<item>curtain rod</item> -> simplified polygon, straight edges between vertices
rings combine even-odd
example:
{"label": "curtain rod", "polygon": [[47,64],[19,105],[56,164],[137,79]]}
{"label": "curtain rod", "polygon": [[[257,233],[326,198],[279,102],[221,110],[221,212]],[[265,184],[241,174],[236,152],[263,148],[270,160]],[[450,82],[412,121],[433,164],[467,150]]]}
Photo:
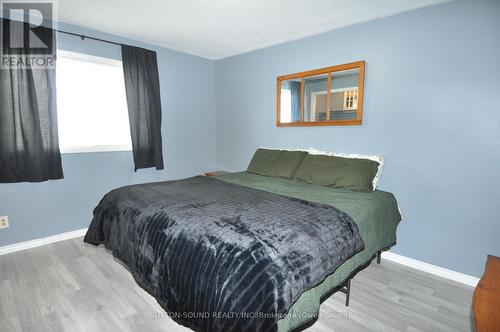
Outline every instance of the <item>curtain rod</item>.
{"label": "curtain rod", "polygon": [[[89,39],[102,42],[116,45],[120,46],[124,46],[137,47],[132,45],[120,43],[104,39],[93,37],[87,35],[70,32],[64,30],[56,29],[52,29],[55,31],[59,33],[61,33],[74,36],[79,37],[83,40],[85,39]],[[0,19],[5,19],[5,18],[0,17]],[[7,19],[7,20],[11,20],[9,19]]]}
{"label": "curtain rod", "polygon": [[111,41],[99,38],[88,36],[83,34],[79,34],[62,30],[57,29],[53,29],[57,32],[70,35],[79,37],[83,40],[85,39],[89,39],[98,41],[112,44],[120,46],[132,46],[130,45],[124,44]]}
{"label": "curtain rod", "polygon": [[[131,45],[119,43],[109,40],[93,37],[85,35],[80,33],[76,33],[63,30],[56,29],[52,29],[55,31],[61,33],[65,33],[65,34],[77,37],[80,37],[83,41],[85,38],[99,41],[105,43],[112,44],[120,46],[129,46],[136,47]],[[0,17],[0,19],[3,19],[10,20],[12,19]]]}

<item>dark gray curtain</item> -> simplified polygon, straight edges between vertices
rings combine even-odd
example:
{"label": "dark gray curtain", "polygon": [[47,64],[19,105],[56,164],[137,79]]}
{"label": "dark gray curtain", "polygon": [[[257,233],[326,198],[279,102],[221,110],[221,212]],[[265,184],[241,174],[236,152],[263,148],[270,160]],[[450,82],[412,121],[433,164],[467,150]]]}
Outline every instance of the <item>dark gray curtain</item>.
{"label": "dark gray curtain", "polygon": [[154,167],[159,170],[163,169],[161,126],[161,105],[159,79],[157,63],[156,52],[140,48],[130,46],[122,45],[122,59],[124,74],[132,142],[134,159],[135,169]]}
{"label": "dark gray curtain", "polygon": [[[58,138],[56,99],[55,64],[53,69],[36,67],[37,69],[26,68],[22,69],[0,69],[0,182],[4,183],[13,182],[37,182],[63,178]],[[40,33],[54,34],[53,29],[45,28]]]}
{"label": "dark gray curtain", "polygon": [[294,122],[298,122],[301,120],[300,117],[300,108],[301,86],[301,82],[291,81],[288,83],[290,84],[291,96],[291,106],[292,116],[291,121]]}

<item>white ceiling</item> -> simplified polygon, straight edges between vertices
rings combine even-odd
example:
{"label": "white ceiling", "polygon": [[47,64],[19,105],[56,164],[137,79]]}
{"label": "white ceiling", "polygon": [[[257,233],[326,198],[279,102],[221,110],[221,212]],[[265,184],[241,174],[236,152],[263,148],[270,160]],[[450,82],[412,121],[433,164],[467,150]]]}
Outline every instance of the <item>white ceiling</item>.
{"label": "white ceiling", "polygon": [[448,0],[139,0],[57,0],[59,21],[73,24],[158,45],[210,59],[218,59],[313,35],[346,26],[388,16],[406,11],[444,2]]}

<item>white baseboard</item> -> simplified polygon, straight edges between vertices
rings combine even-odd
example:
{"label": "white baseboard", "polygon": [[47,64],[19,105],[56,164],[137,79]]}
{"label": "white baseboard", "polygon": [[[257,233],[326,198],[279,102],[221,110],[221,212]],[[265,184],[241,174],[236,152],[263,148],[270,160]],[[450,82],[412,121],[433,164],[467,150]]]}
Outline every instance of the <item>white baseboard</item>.
{"label": "white baseboard", "polygon": [[[475,287],[479,281],[479,278],[478,278],[450,270],[434,265],[410,258],[387,251],[382,253],[382,257],[385,259],[435,275],[471,286]],[[23,250],[39,247],[44,245],[78,237],[85,235],[87,231],[87,228],[77,230],[37,239],[0,247],[0,255],[3,255]]]}
{"label": "white baseboard", "polygon": [[451,280],[471,286],[476,287],[480,279],[478,278],[458,272],[427,263],[404,256],[400,255],[387,251],[382,253],[382,258],[422,271],[445,278]]}
{"label": "white baseboard", "polygon": [[86,234],[87,228],[77,230],[58,234],[42,238],[17,243],[10,245],[0,247],[0,256],[11,253],[28,249],[34,248],[53,243],[82,236]]}

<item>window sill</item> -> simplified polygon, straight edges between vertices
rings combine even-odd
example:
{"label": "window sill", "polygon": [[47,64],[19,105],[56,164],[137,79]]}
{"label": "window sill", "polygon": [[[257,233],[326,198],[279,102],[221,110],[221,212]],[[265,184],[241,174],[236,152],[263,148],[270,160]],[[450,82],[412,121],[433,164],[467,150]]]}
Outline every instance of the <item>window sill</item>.
{"label": "window sill", "polygon": [[128,151],[132,151],[132,147],[127,145],[121,145],[117,146],[97,146],[75,147],[70,147],[60,148],[60,152],[63,154],[86,153],[103,152],[111,152]]}

